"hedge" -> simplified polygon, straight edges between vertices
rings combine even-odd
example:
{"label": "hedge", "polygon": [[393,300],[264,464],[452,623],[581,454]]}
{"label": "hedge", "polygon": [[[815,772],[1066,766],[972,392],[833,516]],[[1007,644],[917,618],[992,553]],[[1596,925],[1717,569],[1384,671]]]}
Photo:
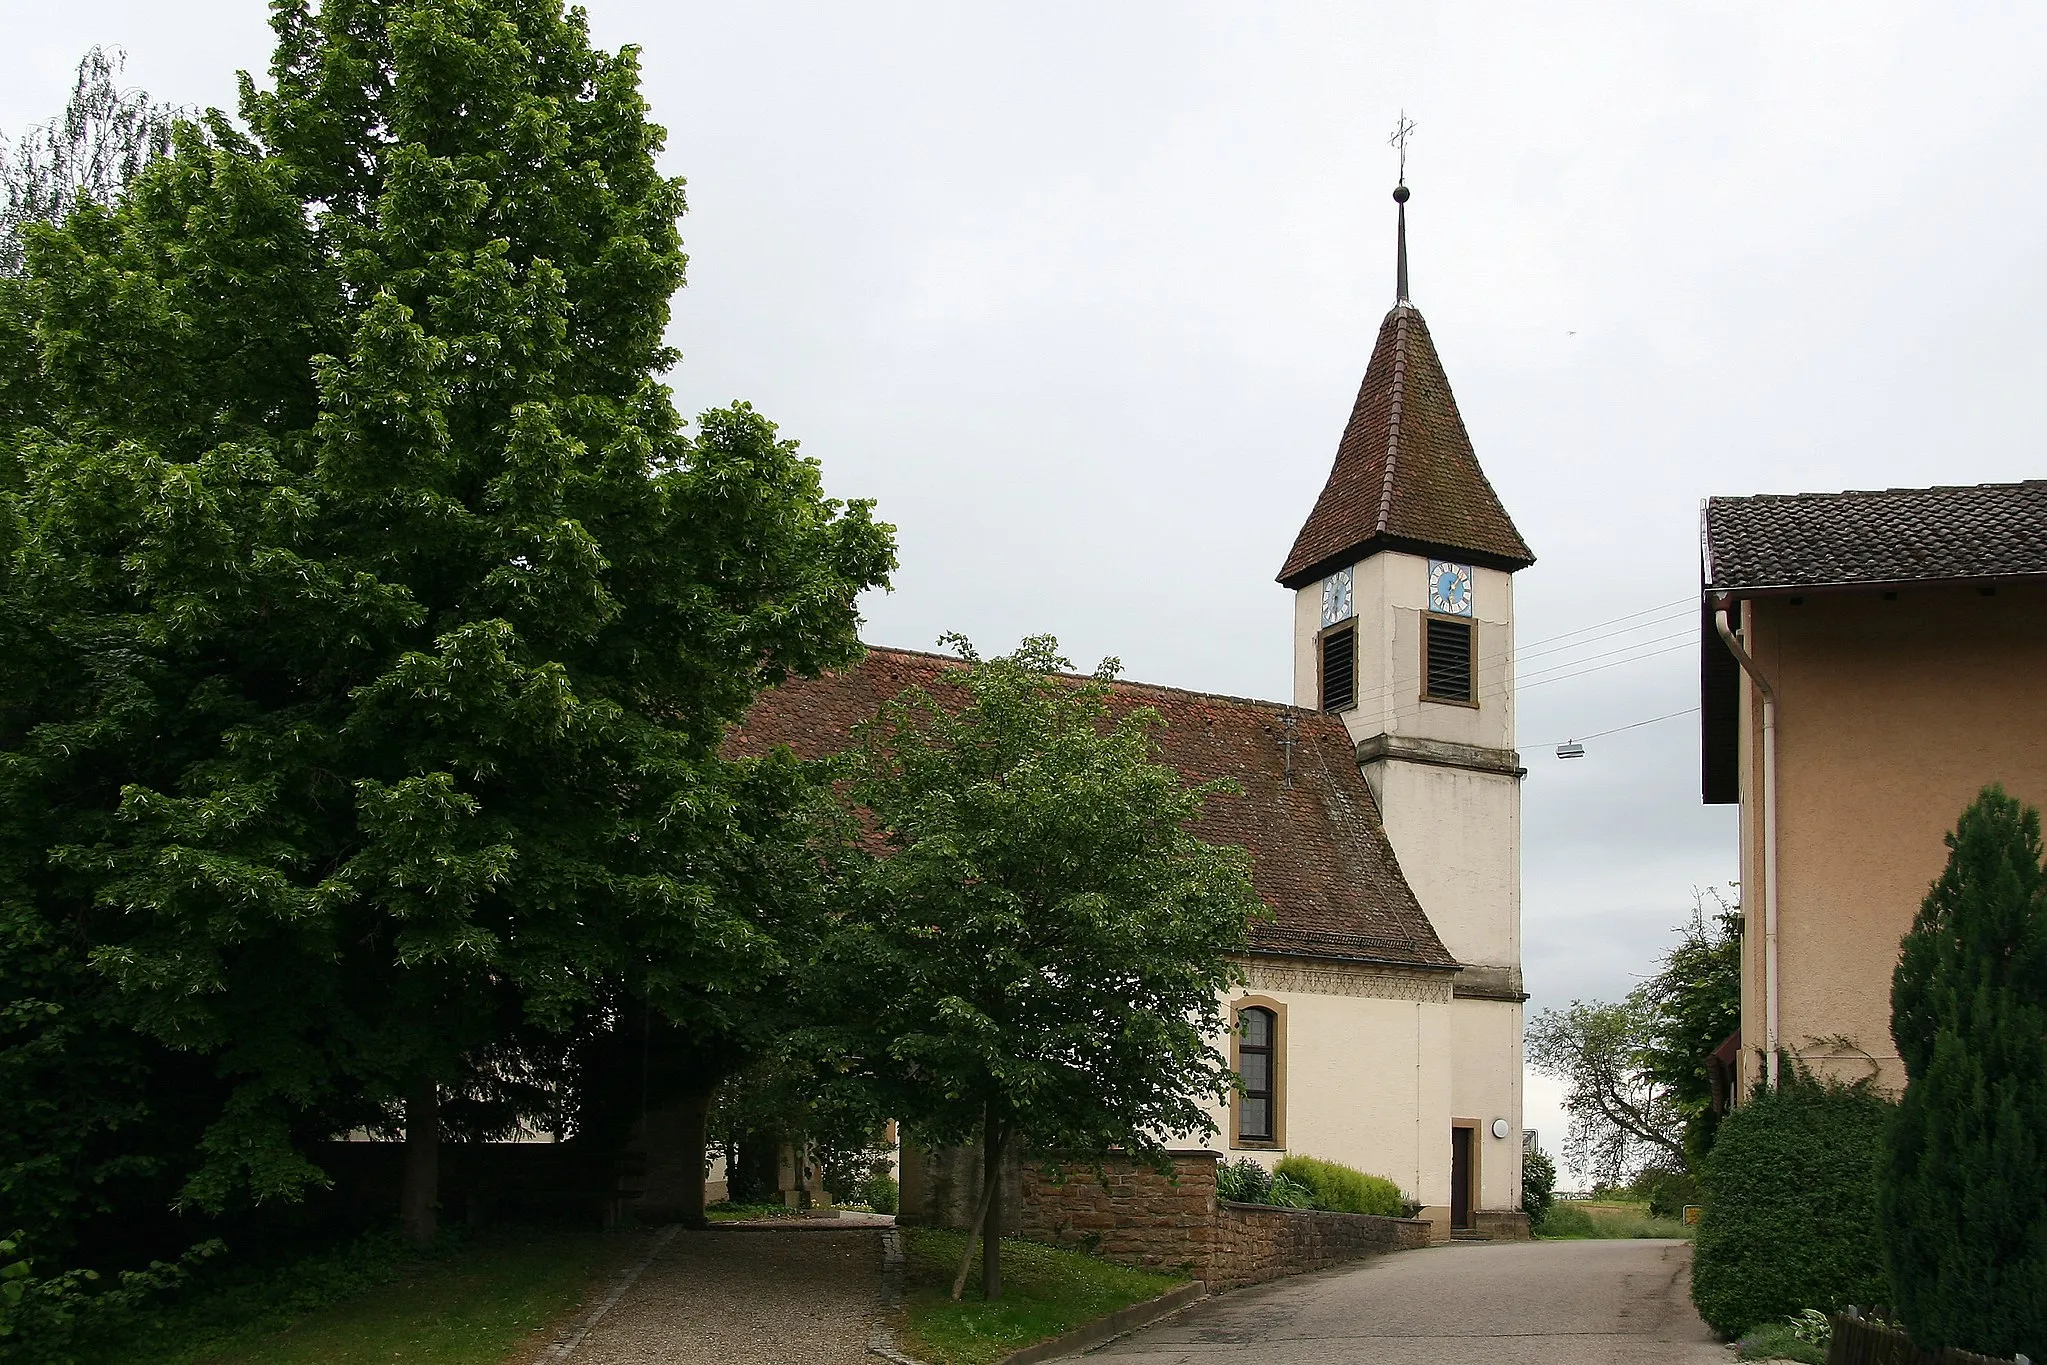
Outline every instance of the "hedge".
{"label": "hedge", "polygon": [[1275,1174],[1300,1183],[1312,1191],[1314,1208],[1329,1211],[1401,1217],[1406,1215],[1408,1202],[1398,1186],[1389,1179],[1369,1174],[1347,1165],[1305,1156],[1288,1155],[1276,1165]]}
{"label": "hedge", "polygon": [[1723,1121],[1703,1172],[1704,1202],[1692,1266],[1692,1297],[1706,1323],[1728,1338],[1815,1307],[1830,1313],[1848,1306],[1890,1302],[1876,1213],[1876,1169],[1893,1104],[1864,1086],[1848,1087],[1792,1076],[1775,1091],[1759,1091]]}

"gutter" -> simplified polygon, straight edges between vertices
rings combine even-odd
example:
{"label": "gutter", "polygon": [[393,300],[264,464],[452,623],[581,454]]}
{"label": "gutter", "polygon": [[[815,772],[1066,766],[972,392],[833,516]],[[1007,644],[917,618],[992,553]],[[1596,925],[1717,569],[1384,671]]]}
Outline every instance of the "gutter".
{"label": "gutter", "polygon": [[1730,625],[1725,593],[1713,614],[1717,631],[1746,675],[1752,680],[1763,697],[1763,769],[1765,918],[1766,1074],[1768,1088],[1775,1090],[1779,1082],[1779,1030],[1780,1008],[1778,939],[1779,912],[1778,891],[1776,719],[1776,693]]}

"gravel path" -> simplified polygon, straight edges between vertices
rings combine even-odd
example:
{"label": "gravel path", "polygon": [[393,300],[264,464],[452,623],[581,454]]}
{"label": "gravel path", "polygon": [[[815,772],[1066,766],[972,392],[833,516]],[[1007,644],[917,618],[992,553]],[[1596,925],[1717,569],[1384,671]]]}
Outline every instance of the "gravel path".
{"label": "gravel path", "polygon": [[1382,1256],[1359,1264],[1218,1296],[1155,1327],[1139,1331],[1088,1359],[1139,1365],[1470,1365],[1727,1365],[1731,1357],[1700,1322],[1688,1296],[1689,1243],[1674,1241],[1571,1241],[1448,1245]]}
{"label": "gravel path", "polygon": [[865,1360],[870,1323],[878,1307],[881,1255],[877,1229],[822,1230],[806,1227],[679,1232],[572,1353],[566,1365],[859,1365]]}

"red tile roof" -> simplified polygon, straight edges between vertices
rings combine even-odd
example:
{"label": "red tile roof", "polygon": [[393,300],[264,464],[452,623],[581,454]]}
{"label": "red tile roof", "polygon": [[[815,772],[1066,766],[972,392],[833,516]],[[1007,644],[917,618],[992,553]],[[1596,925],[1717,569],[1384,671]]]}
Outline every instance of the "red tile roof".
{"label": "red tile roof", "polygon": [[1404,300],[1386,315],[1328,480],[1280,572],[1278,581],[1294,589],[1381,548],[1441,554],[1512,571],[1535,562],[1480,466],[1422,315]]}
{"label": "red tile roof", "polygon": [[[1213,797],[1191,828],[1205,840],[1244,846],[1252,855],[1254,886],[1275,916],[1253,927],[1254,951],[1445,970],[1456,966],[1417,902],[1398,865],[1370,790],[1359,773],[1353,747],[1340,719],[1269,703],[1120,681],[1112,686],[1112,707],[1150,706],[1166,721],[1156,735],[1161,759],[1195,782],[1227,777],[1242,788],[1242,795]],[[927,653],[874,648],[853,668],[812,680],[797,679],[761,696],[726,742],[728,756],[752,755],[785,743],[800,757],[817,758],[847,749],[853,727],[875,715],[881,702],[913,686],[932,690],[959,661]],[[1287,714],[1295,718],[1291,779],[1282,742]]]}

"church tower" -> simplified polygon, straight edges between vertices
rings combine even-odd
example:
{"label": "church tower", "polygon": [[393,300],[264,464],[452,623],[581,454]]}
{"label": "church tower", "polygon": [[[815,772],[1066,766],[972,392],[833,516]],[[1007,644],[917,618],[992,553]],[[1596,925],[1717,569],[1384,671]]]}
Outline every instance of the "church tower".
{"label": "church tower", "polygon": [[1277,579],[1295,592],[1294,703],[1342,717],[1402,870],[1445,946],[1463,966],[1454,983],[1451,1152],[1453,1222],[1471,1226],[1474,1211],[1518,1208],[1523,1024],[1520,925],[1520,767],[1515,745],[1513,574],[1535,560],[1480,467],[1425,321],[1408,296],[1404,182],[1399,188],[1396,303],[1384,319],[1328,478]]}

